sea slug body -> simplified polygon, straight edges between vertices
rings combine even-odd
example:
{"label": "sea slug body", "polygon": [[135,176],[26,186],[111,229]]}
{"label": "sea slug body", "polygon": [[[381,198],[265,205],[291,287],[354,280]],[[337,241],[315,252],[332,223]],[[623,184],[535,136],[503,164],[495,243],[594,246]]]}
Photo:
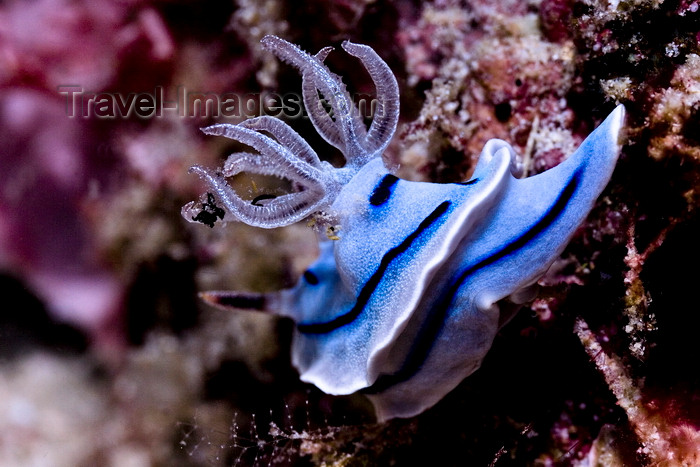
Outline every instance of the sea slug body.
{"label": "sea slug body", "polygon": [[[293,319],[296,323],[291,358],[302,379],[330,394],[364,393],[372,400],[379,420],[416,415],[435,404],[480,365],[499,328],[508,321],[517,306],[533,298],[534,285],[563,250],[611,178],[620,151],[618,136],[624,122],[624,107],[618,106],[566,161],[543,173],[520,180],[515,151],[503,140],[491,140],[485,145],[471,179],[462,183],[436,184],[401,180],[387,171],[380,157],[396,130],[399,112],[398,85],[390,69],[371,48],[345,41],[342,48],[361,61],[377,88],[377,113],[367,129],[339,77],[329,71],[323,62],[332,49],[328,47],[312,56],[274,35],[262,38],[262,46],[301,71],[304,103],[312,123],[325,140],[342,151],[348,162],[340,169],[320,160],[312,148],[288,125],[269,116],[254,118],[237,125],[220,124],[204,129],[207,134],[225,136],[245,144],[257,151],[231,154],[220,173],[199,167],[192,168],[210,187],[211,192],[182,208],[188,221],[215,210],[212,196],[224,208],[223,218],[265,228],[286,225],[322,212],[341,226],[332,240],[322,239],[320,258],[308,269],[294,288],[264,295],[239,292],[206,292],[201,295],[210,303],[227,308],[265,310]],[[251,202],[243,199],[227,184],[224,178],[243,172],[285,177],[296,189],[282,196],[260,196]],[[332,118],[321,104],[319,93],[332,108]]]}

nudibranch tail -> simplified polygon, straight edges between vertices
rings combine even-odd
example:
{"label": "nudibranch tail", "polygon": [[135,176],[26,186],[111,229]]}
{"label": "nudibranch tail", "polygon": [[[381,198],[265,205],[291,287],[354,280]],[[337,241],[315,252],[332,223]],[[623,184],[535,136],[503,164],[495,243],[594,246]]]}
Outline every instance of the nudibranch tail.
{"label": "nudibranch tail", "polygon": [[616,164],[621,145],[620,138],[625,119],[626,112],[623,105],[618,105],[594,131],[589,135],[569,158],[559,165],[565,167],[572,167],[581,166],[585,167],[584,177],[581,181],[582,185],[581,191],[588,192],[599,192],[604,189],[611,177]]}
{"label": "nudibranch tail", "polygon": [[444,286],[439,288],[419,329],[410,339],[412,346],[401,367],[382,376],[368,390],[380,420],[397,417],[411,417],[433,405],[479,367],[497,331],[512,315],[517,303],[498,303],[511,295],[519,304],[533,292],[532,287],[563,250],[586,217],[610,179],[620,152],[619,134],[624,122],[624,108],[620,106],[599,126],[565,162],[543,173],[524,179],[509,178],[498,206],[465,238],[458,252],[444,268],[451,271]]}

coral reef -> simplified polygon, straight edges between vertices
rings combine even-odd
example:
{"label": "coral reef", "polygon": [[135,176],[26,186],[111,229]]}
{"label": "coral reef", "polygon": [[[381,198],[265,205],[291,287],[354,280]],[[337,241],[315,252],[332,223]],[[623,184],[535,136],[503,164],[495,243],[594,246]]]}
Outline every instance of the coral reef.
{"label": "coral reef", "polygon": [[[696,296],[700,258],[698,101],[700,6],[693,0],[341,0],[235,2],[13,0],[0,3],[0,286],[6,300],[0,319],[0,453],[5,465],[264,465],[271,464],[332,465],[423,463],[427,465],[698,465],[700,428]],[[241,289],[263,292],[291,285],[316,255],[313,234],[303,223],[268,233],[234,223],[221,230],[182,222],[179,208],[203,189],[186,171],[194,163],[216,167],[219,157],[241,148],[200,134],[198,127],[257,116],[266,103],[256,99],[245,114],[214,116],[202,101],[188,113],[165,108],[160,115],[70,116],[64,85],[82,87],[83,96],[161,94],[164,102],[176,102],[181,94],[256,96],[268,89],[298,90],[298,78],[258,48],[260,36],[275,33],[311,51],[344,39],[372,46],[398,77],[402,100],[398,134],[384,155],[402,177],[437,182],[462,180],[469,175],[484,141],[495,136],[511,142],[531,175],[556,165],[619,102],[628,108],[626,143],[612,182],[564,254],[541,282],[541,296],[501,331],[481,368],[434,408],[413,419],[374,424],[363,396],[331,398],[299,383],[288,361],[289,323],[267,316],[213,311],[197,301],[198,289]],[[361,94],[372,88],[360,68],[331,53],[327,64]],[[324,160],[338,162],[337,153],[316,136],[306,118],[293,124]],[[117,112],[117,103],[105,100],[72,108]],[[258,181],[237,179],[231,182],[245,190]]]}
{"label": "coral reef", "polygon": [[[429,178],[448,181],[461,180],[476,160],[464,160],[460,153],[478,157],[480,147],[490,138],[499,138],[511,141],[523,157],[527,172],[538,173],[557,164],[581,142],[580,135],[574,136],[571,130],[573,115],[567,107],[565,97],[571,86],[574,72],[574,48],[571,42],[555,43],[542,40],[537,28],[537,16],[528,9],[526,3],[481,5],[465,8],[458,2],[439,2],[434,5],[427,4],[420,20],[398,36],[407,50],[408,83],[416,84],[421,80],[432,80],[432,87],[426,94],[426,102],[416,120],[405,127],[403,140],[407,148],[398,164],[406,163]],[[510,15],[520,7],[520,15]],[[420,174],[414,173],[411,177],[418,178]]]}

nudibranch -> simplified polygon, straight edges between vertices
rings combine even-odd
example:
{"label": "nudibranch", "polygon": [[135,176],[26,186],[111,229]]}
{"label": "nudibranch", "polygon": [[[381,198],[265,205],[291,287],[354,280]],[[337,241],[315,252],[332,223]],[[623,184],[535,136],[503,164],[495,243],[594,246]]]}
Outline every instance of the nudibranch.
{"label": "nudibranch", "polygon": [[[191,169],[209,185],[211,191],[182,208],[185,219],[209,222],[218,217],[265,228],[283,226],[319,213],[340,227],[332,239],[321,239],[319,259],[304,273],[295,287],[266,295],[241,292],[204,292],[203,299],[219,307],[270,311],[295,321],[291,360],[303,379],[330,394],[342,395],[361,391],[372,400],[379,420],[417,415],[436,403],[479,367],[497,332],[520,305],[534,298],[535,284],[564,249],[610,179],[619,154],[618,136],[624,122],[624,108],[619,105],[571,156],[557,166],[538,175],[520,179],[518,158],[509,143],[497,139],[487,141],[470,180],[461,183],[439,184],[401,180],[387,170],[381,157],[397,126],[399,111],[398,83],[388,66],[370,47],[345,41],[342,49],[362,62],[376,87],[378,104],[375,116],[367,129],[342,81],[323,62],[332,49],[328,46],[313,56],[274,35],[262,38],[262,46],[299,70],[302,77],[302,96],[309,118],[320,135],[344,154],[348,163],[340,169],[320,160],[309,144],[284,122],[264,115],[236,125],[220,124],[203,129],[206,134],[229,137],[257,151],[233,153],[218,172],[195,166]],[[285,178],[292,182],[291,192],[280,196],[260,196],[252,201],[243,199],[224,179],[243,172]],[[326,100],[330,113],[322,105],[321,96]]]}

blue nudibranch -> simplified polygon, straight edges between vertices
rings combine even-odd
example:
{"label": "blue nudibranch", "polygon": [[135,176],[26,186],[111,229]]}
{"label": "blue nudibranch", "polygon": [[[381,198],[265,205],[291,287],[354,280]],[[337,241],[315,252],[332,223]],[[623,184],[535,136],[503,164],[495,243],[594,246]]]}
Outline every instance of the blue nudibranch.
{"label": "blue nudibranch", "polygon": [[[340,226],[336,241],[322,240],[320,258],[308,269],[294,288],[264,295],[239,292],[204,292],[206,301],[225,308],[268,310],[296,321],[291,358],[302,379],[330,394],[349,394],[360,390],[372,400],[379,420],[413,416],[434,405],[480,365],[497,332],[519,306],[533,298],[536,282],[563,250],[610,179],[619,153],[618,135],[624,122],[624,108],[619,105],[570,157],[556,167],[532,177],[519,179],[518,158],[508,142],[493,139],[486,143],[471,179],[463,183],[437,184],[401,180],[387,171],[380,157],[395,132],[399,113],[398,85],[389,67],[370,47],[345,41],[341,46],[364,64],[377,89],[378,109],[369,129],[364,125],[343,83],[322,63],[332,49],[328,46],[313,56],[274,35],[262,38],[262,46],[298,69],[302,76],[303,100],[312,123],[325,140],[342,151],[348,162],[342,169],[321,161],[307,142],[282,121],[266,116],[251,119],[237,125],[221,124],[203,129],[206,134],[227,136],[258,151],[231,154],[220,173],[194,166],[192,170],[210,186],[211,192],[182,208],[188,221],[214,209],[217,216],[265,228],[283,226],[313,215]],[[242,172],[278,176],[293,181],[293,192],[278,197],[262,196],[250,202],[240,197],[223,179]],[[332,108],[332,116],[320,105],[321,94]],[[223,206],[223,211],[213,203],[212,196]]]}

